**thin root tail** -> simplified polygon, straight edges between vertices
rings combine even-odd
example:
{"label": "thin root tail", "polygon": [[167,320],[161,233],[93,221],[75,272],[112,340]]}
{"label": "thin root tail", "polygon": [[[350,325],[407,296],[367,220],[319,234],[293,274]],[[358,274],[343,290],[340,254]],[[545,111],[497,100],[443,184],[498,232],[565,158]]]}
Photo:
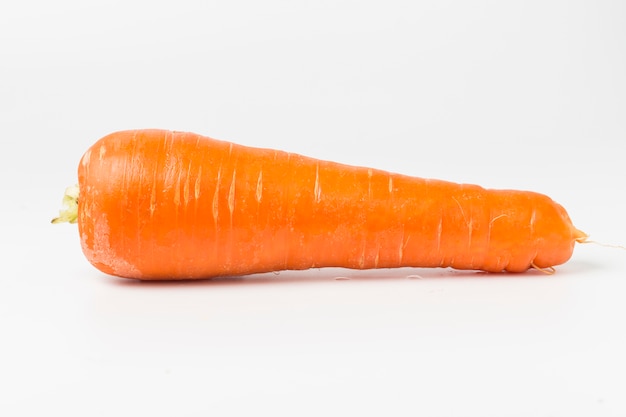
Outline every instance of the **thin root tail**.
{"label": "thin root tail", "polygon": [[538,266],[533,262],[531,262],[531,266],[532,268],[544,273],[544,274],[548,275],[552,275],[556,272],[555,268],[551,266],[546,268],[543,268]]}

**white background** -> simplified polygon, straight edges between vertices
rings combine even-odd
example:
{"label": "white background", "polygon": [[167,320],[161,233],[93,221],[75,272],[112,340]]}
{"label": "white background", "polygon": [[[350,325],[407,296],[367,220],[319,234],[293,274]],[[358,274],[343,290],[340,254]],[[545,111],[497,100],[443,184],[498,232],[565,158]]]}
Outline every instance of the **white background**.
{"label": "white background", "polygon": [[619,1],[345,1],[47,1],[4,1],[0,6],[0,184],[2,193],[0,243],[0,415],[132,416],[282,415],[561,416],[626,416],[626,251],[594,245],[578,245],[571,261],[557,269],[556,274],[492,275],[445,270],[305,271],[189,283],[141,283],[102,275],[83,258],[75,225],[50,226],[65,187],[74,183],[79,156],[98,138],[115,130],[153,127],[191,131],[248,145],[279,148],[321,158],[404,173],[497,187],[530,189],[548,194],[567,208],[576,226],[603,243],[626,244],[624,141],[626,134],[626,3]]}

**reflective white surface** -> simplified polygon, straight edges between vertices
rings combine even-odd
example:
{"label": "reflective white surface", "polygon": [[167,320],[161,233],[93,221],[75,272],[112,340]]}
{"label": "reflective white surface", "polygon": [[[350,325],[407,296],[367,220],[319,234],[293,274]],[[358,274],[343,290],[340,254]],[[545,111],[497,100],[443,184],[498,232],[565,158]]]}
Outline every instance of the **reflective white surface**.
{"label": "reflective white surface", "polygon": [[154,127],[191,131],[248,145],[285,149],[313,156],[420,176],[475,183],[489,187],[530,189],[548,194],[567,208],[576,226],[602,242],[626,245],[623,145],[626,134],[626,5],[612,1],[444,2],[269,1],[199,2],[61,2],[30,1],[0,5],[0,182],[2,193],[0,312],[0,414],[14,416],[49,415],[52,410],[68,416],[146,415],[158,416],[251,415],[607,416],[626,415],[626,277],[626,251],[594,245],[578,245],[571,261],[552,274],[492,275],[445,270],[305,271],[189,283],[141,283],[104,276],[88,264],[81,253],[76,227],[50,225],[65,187],[75,182],[77,161],[91,143],[115,129]]}

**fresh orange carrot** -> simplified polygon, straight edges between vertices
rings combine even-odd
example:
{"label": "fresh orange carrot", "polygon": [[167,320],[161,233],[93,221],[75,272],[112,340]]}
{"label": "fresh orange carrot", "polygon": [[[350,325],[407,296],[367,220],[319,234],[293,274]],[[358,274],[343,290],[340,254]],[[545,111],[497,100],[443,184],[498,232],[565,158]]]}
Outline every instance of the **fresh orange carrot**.
{"label": "fresh orange carrot", "polygon": [[275,150],[246,147],[193,134],[160,130],[136,130],[113,133],[99,140],[82,157],[78,170],[78,190],[72,189],[66,196],[67,209],[53,222],[77,220],[83,252],[93,265],[107,274],[144,280],[208,278],[284,270],[298,270],[333,266],[358,269],[407,267],[447,267],[472,270],[521,272],[532,268],[549,270],[571,258],[575,243],[585,241],[586,235],[574,227],[565,210],[547,196],[535,192],[485,189],[478,186],[411,177],[369,168],[350,166]]}

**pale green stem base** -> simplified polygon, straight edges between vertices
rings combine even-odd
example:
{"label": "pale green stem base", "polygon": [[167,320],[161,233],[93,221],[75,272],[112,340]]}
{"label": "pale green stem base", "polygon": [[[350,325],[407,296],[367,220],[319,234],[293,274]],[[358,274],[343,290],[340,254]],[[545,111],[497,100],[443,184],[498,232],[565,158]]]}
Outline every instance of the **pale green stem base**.
{"label": "pale green stem base", "polygon": [[52,219],[51,223],[55,224],[68,222],[67,223],[77,223],[78,211],[79,187],[78,185],[67,187],[62,201],[63,203],[63,208],[60,212],[59,217]]}

